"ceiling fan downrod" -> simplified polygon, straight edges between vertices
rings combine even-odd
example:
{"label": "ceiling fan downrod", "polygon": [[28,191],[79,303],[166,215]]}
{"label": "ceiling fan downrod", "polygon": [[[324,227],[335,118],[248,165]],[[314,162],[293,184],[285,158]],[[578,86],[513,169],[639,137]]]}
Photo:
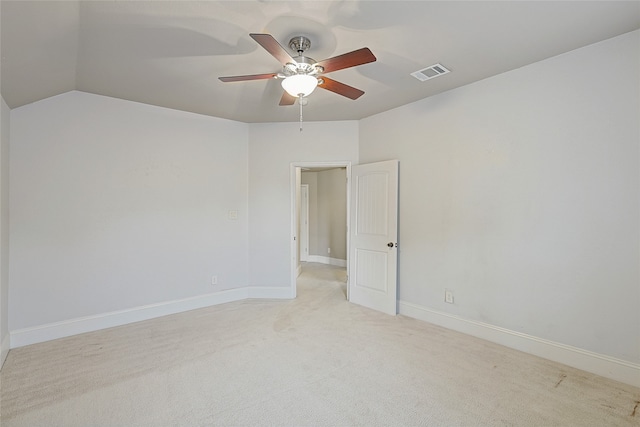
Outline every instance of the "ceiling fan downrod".
{"label": "ceiling fan downrod", "polygon": [[297,36],[290,39],[289,43],[289,47],[293,50],[297,52],[302,57],[303,52],[309,49],[311,45],[311,43],[309,39],[303,36]]}

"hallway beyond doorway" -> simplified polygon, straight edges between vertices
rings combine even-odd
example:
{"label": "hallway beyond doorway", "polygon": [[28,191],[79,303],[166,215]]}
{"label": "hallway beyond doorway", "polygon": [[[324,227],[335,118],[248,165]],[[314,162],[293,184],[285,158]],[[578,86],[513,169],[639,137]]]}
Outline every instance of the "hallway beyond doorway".
{"label": "hallway beyond doorway", "polygon": [[346,268],[332,265],[310,262],[301,262],[302,271],[296,281],[298,297],[303,292],[311,291],[316,288],[333,286],[340,289],[343,294],[345,299],[347,298],[347,275]]}

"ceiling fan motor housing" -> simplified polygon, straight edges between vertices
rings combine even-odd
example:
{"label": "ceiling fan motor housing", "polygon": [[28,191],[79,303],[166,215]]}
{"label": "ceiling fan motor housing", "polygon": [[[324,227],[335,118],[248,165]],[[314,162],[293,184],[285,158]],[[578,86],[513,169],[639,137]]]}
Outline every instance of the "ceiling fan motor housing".
{"label": "ceiling fan motor housing", "polygon": [[311,44],[310,40],[303,36],[295,36],[289,42],[289,47],[298,53],[298,56],[294,57],[294,63],[288,63],[283,66],[282,77],[284,78],[298,74],[316,76],[323,72],[324,68],[314,64],[318,63],[314,59],[303,55],[304,51],[310,48]]}
{"label": "ceiling fan motor housing", "polygon": [[283,73],[285,77],[298,74],[310,75],[315,76],[323,72],[323,67],[316,65],[316,61],[314,59],[300,55],[294,58],[295,63],[288,63],[284,65],[283,69]]}

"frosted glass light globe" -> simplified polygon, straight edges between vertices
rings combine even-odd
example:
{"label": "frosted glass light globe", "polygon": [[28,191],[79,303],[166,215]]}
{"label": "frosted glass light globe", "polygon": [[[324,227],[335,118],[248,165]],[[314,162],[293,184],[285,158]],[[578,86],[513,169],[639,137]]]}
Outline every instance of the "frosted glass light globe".
{"label": "frosted glass light globe", "polygon": [[300,74],[296,74],[288,77],[283,80],[281,84],[285,91],[291,95],[291,96],[298,97],[301,95],[305,97],[312,93],[318,85],[318,81],[317,78],[309,75]]}

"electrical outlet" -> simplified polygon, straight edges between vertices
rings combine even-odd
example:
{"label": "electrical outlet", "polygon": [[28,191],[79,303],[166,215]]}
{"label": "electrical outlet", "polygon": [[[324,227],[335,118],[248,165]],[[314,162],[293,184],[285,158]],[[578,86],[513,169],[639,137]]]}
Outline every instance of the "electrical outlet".
{"label": "electrical outlet", "polygon": [[213,275],[211,279],[211,285],[217,285],[218,283],[218,277],[215,275]]}
{"label": "electrical outlet", "polygon": [[454,302],[454,299],[453,292],[449,290],[445,290],[445,302],[451,304],[455,303]]}
{"label": "electrical outlet", "polygon": [[330,254],[331,252],[331,248],[327,248],[327,253]]}

